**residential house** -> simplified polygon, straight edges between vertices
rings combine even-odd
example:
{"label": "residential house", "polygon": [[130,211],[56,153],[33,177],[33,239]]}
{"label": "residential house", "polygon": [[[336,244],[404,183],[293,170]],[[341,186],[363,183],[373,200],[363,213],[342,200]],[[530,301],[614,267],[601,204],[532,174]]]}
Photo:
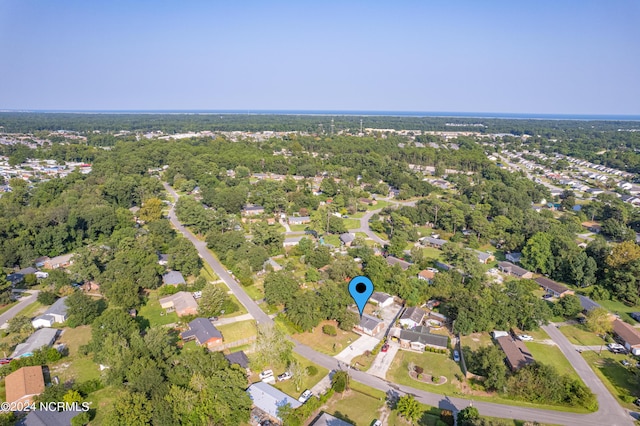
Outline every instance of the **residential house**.
{"label": "residential house", "polygon": [[83,411],[68,410],[60,411],[34,410],[28,412],[28,414],[20,419],[14,424],[17,426],[69,426],[72,422],[73,418]]}
{"label": "residential house", "polygon": [[264,213],[265,212],[264,207],[263,207],[259,205],[247,205],[243,208],[242,212],[242,216],[251,216],[260,215]]}
{"label": "residential house", "polygon": [[590,188],[584,192],[594,196],[597,195],[604,193],[605,191],[599,188]]}
{"label": "residential house", "polygon": [[168,264],[169,260],[169,255],[167,254],[158,254],[158,264],[162,266],[166,266]]}
{"label": "residential house", "polygon": [[374,304],[382,308],[385,308],[392,305],[394,302],[394,300],[392,296],[386,293],[380,292],[374,292],[370,298],[369,301]]}
{"label": "residential house", "polygon": [[73,253],[70,253],[45,260],[43,267],[46,269],[63,269],[69,266],[73,263],[72,256],[73,258]]}
{"label": "residential house", "polygon": [[404,270],[407,270],[411,265],[411,263],[405,261],[392,256],[390,256],[386,257],[386,259],[387,264],[392,267],[397,264],[398,265]]}
{"label": "residential house", "polygon": [[38,273],[37,269],[33,267],[28,267],[20,270],[14,273],[7,275],[6,279],[13,285],[17,284],[23,281],[26,276],[29,275],[33,274],[34,275]]}
{"label": "residential house", "polygon": [[269,384],[260,381],[250,385],[247,391],[253,402],[253,406],[272,419],[278,422],[282,422],[282,419],[278,415],[278,408],[288,404],[294,409],[300,407],[302,404],[296,399],[291,397]]}
{"label": "residential house", "polygon": [[443,239],[431,237],[424,237],[419,240],[420,241],[422,245],[436,248],[441,249],[443,245],[447,243],[448,241]]}
{"label": "residential house", "polygon": [[445,324],[448,320],[448,319],[449,318],[442,314],[432,311],[430,311],[427,315],[426,319],[427,323],[433,326],[434,325],[440,326]]}
{"label": "residential house", "polygon": [[435,265],[436,267],[437,268],[446,271],[448,271],[454,268],[452,265],[444,263],[445,262],[436,261]]}
{"label": "residential house", "polygon": [[284,239],[283,243],[283,247],[287,248],[288,247],[292,247],[298,245],[301,240],[305,236],[295,236],[293,237],[288,237]]}
{"label": "residential house", "polygon": [[562,297],[569,294],[575,294],[575,292],[563,285],[548,278],[544,277],[540,277],[534,280],[548,293],[556,297]]}
{"label": "residential house", "polygon": [[30,335],[25,342],[17,345],[10,358],[17,358],[30,356],[38,349],[51,347],[57,337],[60,330],[52,328],[40,328]]}
{"label": "residential house", "polygon": [[525,346],[525,343],[509,335],[495,338],[504,353],[506,358],[505,360],[508,366],[513,372],[525,366],[534,362],[533,356]]}
{"label": "residential house", "polygon": [[417,326],[421,325],[426,315],[426,311],[418,307],[411,307],[406,309],[400,317],[399,322],[403,327],[411,329]]}
{"label": "residential house", "polygon": [[355,238],[355,235],[351,233],[344,233],[339,236],[340,240],[343,245],[347,247],[350,247]]}
{"label": "residential house", "polygon": [[498,263],[498,268],[503,272],[510,275],[520,278],[525,279],[529,279],[533,278],[533,273],[510,262],[502,261]]}
{"label": "residential house", "polygon": [[592,221],[587,221],[580,224],[584,227],[591,232],[598,234],[601,233],[602,229],[601,225],[599,223]]}
{"label": "residential house", "polygon": [[449,340],[448,336],[430,333],[428,327],[420,326],[409,330],[401,330],[399,337],[401,347],[416,350],[424,351],[426,347],[431,347],[439,349],[447,349]]}
{"label": "residential house", "polygon": [[433,282],[432,281],[435,277],[436,272],[429,270],[425,269],[425,270],[420,271],[418,275],[418,279],[426,281],[429,283]]}
{"label": "residential house", "polygon": [[99,284],[94,281],[88,281],[83,284],[82,289],[86,292],[90,293],[91,292],[99,292],[100,290],[100,284]]}
{"label": "residential house", "polygon": [[186,342],[194,339],[200,346],[205,346],[210,349],[222,344],[223,341],[223,337],[221,333],[211,322],[211,321],[205,318],[196,318],[188,324],[189,330],[181,333],[181,338]]}
{"label": "residential house", "polygon": [[365,314],[363,314],[360,319],[359,323],[354,326],[354,330],[361,333],[366,334],[370,336],[374,336],[381,332],[384,328],[384,322],[381,320],[372,316]]}
{"label": "residential house", "polygon": [[636,356],[640,355],[640,331],[629,324],[618,319],[613,322],[613,330],[614,334],[618,337],[625,348],[634,355]]}
{"label": "residential house", "polygon": [[323,412],[308,426],[352,426],[352,423],[347,422],[325,412]]}
{"label": "residential house", "polygon": [[298,225],[307,224],[311,222],[311,220],[309,216],[302,216],[298,217],[290,216],[289,215],[288,220],[289,225]]}
{"label": "residential house", "polygon": [[45,388],[44,378],[42,366],[33,366],[23,367],[6,376],[5,380],[6,398],[7,403],[29,404],[33,402],[34,397],[41,394]]}
{"label": "residential house", "polygon": [[174,312],[180,317],[188,315],[196,315],[198,310],[198,305],[192,293],[183,291],[181,291],[174,294],[163,297],[159,299],[160,306],[168,312]]}
{"label": "residential house", "polygon": [[265,269],[265,270],[269,267],[274,271],[279,271],[283,269],[283,267],[279,264],[272,258],[268,258],[263,265],[263,269]]}
{"label": "residential house", "polygon": [[171,285],[178,286],[176,285],[186,284],[185,280],[182,274],[178,271],[169,271],[162,275],[163,284],[167,285]]}
{"label": "residential house", "polygon": [[522,255],[520,252],[513,252],[505,254],[506,260],[515,264],[520,262]]}
{"label": "residential house", "polygon": [[244,351],[239,351],[224,355],[230,365],[238,364],[241,368],[248,369],[249,367],[249,360],[247,356]]}
{"label": "residential house", "polygon": [[583,295],[577,295],[580,300],[582,311],[585,314],[597,308],[601,307],[601,305],[600,305],[591,299]]}
{"label": "residential house", "polygon": [[377,205],[378,202],[376,200],[372,199],[364,198],[360,198],[358,201],[361,203],[368,205]]}
{"label": "residential house", "polygon": [[495,258],[493,254],[480,251],[476,250],[474,250],[479,262],[483,264],[487,264],[490,262],[495,261]]}
{"label": "residential house", "polygon": [[33,319],[32,322],[33,327],[37,329],[43,327],[51,327],[55,323],[61,323],[65,322],[68,317],[67,313],[67,309],[66,302],[67,297],[62,297],[57,300],[41,315]]}

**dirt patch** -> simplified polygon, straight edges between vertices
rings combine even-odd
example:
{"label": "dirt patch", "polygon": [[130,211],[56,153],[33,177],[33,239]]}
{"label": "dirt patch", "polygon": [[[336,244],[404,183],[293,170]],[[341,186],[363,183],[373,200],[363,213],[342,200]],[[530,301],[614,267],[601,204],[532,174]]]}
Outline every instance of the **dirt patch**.
{"label": "dirt patch", "polygon": [[539,340],[538,342],[543,344],[553,346],[557,346],[557,345],[553,340],[549,339]]}

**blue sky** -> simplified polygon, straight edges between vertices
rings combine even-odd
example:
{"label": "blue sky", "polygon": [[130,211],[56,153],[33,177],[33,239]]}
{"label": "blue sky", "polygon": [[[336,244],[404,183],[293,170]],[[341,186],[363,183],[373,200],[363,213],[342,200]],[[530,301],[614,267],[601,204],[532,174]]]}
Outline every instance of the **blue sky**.
{"label": "blue sky", "polygon": [[636,0],[587,1],[426,1],[301,1],[65,1],[0,0],[0,109],[63,109],[86,110],[138,109],[337,110],[488,112],[578,114],[640,114],[640,3]]}

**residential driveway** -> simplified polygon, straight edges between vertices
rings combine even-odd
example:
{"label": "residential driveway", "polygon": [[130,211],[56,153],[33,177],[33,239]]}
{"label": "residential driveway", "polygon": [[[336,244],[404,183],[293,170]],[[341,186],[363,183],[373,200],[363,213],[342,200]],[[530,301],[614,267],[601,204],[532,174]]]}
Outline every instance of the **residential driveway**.
{"label": "residential driveway", "polygon": [[229,324],[242,321],[252,320],[254,319],[249,313],[233,317],[225,318],[221,318],[213,323],[213,325],[217,326],[222,325]]}
{"label": "residential driveway", "polygon": [[395,342],[389,341],[389,348],[387,352],[380,352],[375,359],[368,371],[368,373],[381,378],[384,379],[386,378],[386,374],[400,348],[399,344]]}
{"label": "residential driveway", "polygon": [[332,369],[327,375],[322,378],[319,382],[310,389],[314,395],[318,396],[330,389],[331,385],[331,380],[333,376],[334,372]]}
{"label": "residential driveway", "polygon": [[350,364],[353,359],[357,356],[362,354],[368,350],[372,350],[380,341],[379,339],[366,335],[362,335],[359,339],[354,342],[337,355],[334,358],[345,363]]}
{"label": "residential driveway", "polygon": [[20,299],[19,303],[0,315],[0,329],[4,329],[8,327],[8,321],[15,317],[18,313],[32,303],[35,302],[40,291],[38,290],[29,290],[30,295],[24,296]]}

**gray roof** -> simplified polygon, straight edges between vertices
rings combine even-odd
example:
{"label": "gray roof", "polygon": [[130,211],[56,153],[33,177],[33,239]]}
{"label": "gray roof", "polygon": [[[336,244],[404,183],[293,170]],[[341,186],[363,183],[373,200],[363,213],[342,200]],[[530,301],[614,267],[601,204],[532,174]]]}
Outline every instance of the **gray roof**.
{"label": "gray roof", "polygon": [[323,412],[314,422],[309,425],[312,426],[352,426],[352,423],[347,422],[327,413]]}
{"label": "gray roof", "polygon": [[264,382],[255,382],[247,390],[250,396],[253,401],[253,405],[275,418],[278,418],[277,414],[278,408],[289,403],[293,409],[301,406],[301,403],[297,399],[293,398],[274,387]]}
{"label": "gray roof", "polygon": [[283,244],[290,243],[299,243],[304,236],[294,236],[292,237],[288,237],[284,239]]}
{"label": "gray roof", "polygon": [[167,254],[158,254],[158,259],[159,261],[163,261],[168,262],[169,260],[169,255]]}
{"label": "gray roof", "polygon": [[406,340],[410,342],[416,342],[420,343],[424,345],[436,346],[444,348],[447,348],[448,344],[448,338],[447,336],[430,333],[426,327],[417,327],[413,330],[402,330],[400,333],[400,340]]}
{"label": "gray roof", "polygon": [[67,296],[60,298],[55,302],[45,311],[45,315],[57,315],[66,316],[67,312],[67,307],[66,302]]}
{"label": "gray roof", "polygon": [[310,217],[309,216],[291,217],[291,215],[288,219],[289,222],[305,222],[310,221]]}
{"label": "gray roof", "polygon": [[378,303],[382,303],[386,301],[390,298],[392,298],[392,296],[386,293],[380,292],[374,292],[370,298],[372,300]]}
{"label": "gray roof", "polygon": [[489,258],[493,256],[493,254],[487,253],[481,251],[475,250],[477,256],[480,261],[486,262]]}
{"label": "gray roof", "polygon": [[400,265],[400,267],[404,270],[408,269],[411,265],[411,263],[397,258],[392,256],[388,256],[386,259],[386,263],[387,262],[389,266],[393,266],[396,264]]}
{"label": "gray roof", "polygon": [[231,365],[236,364],[243,368],[247,368],[249,365],[249,360],[246,354],[242,351],[237,351],[239,352],[234,352],[227,355],[225,355],[225,357]]}
{"label": "gray roof", "polygon": [[512,274],[518,276],[522,276],[531,271],[529,271],[514,264],[510,262],[505,261],[501,261],[499,262],[498,263],[498,267],[505,271],[507,271]]}
{"label": "gray roof", "polygon": [[163,282],[165,284],[172,285],[185,284],[185,281],[183,275],[178,271],[169,271],[162,276]]}
{"label": "gray roof", "polygon": [[424,243],[433,244],[431,245],[441,246],[448,242],[447,240],[431,237],[425,237],[422,239]]}
{"label": "gray roof", "polygon": [[355,238],[355,236],[353,234],[349,233],[342,233],[339,238],[343,243],[347,243],[352,242]]}
{"label": "gray roof", "polygon": [[583,310],[590,311],[596,308],[598,308],[602,306],[600,305],[589,298],[583,295],[578,295]]}
{"label": "gray roof", "polygon": [[11,357],[16,358],[30,353],[43,347],[47,347],[53,343],[58,334],[59,330],[54,328],[41,328],[34,332],[24,343],[17,345]]}
{"label": "gray roof", "polygon": [[34,274],[39,271],[36,268],[32,267],[26,267],[28,268],[24,268],[18,271],[17,270],[17,274],[27,275],[30,274]]}
{"label": "gray roof", "polygon": [[362,329],[367,330],[373,330],[383,321],[379,319],[366,314],[363,314],[360,320],[359,325]]}
{"label": "gray roof", "polygon": [[246,205],[244,208],[245,211],[255,211],[264,210],[264,207],[259,205]]}
{"label": "gray roof", "polygon": [[82,411],[45,411],[36,410],[28,412],[29,414],[16,422],[16,426],[69,426],[71,423],[71,419],[80,413]]}
{"label": "gray roof", "polygon": [[410,319],[415,322],[417,323],[421,323],[426,313],[424,310],[418,307],[409,307],[411,308],[407,308],[400,318],[401,320],[404,319]]}
{"label": "gray roof", "polygon": [[201,344],[206,342],[212,338],[222,338],[221,332],[212,324],[210,320],[203,318],[196,318],[188,324],[189,330],[182,333],[182,337],[183,339],[191,337],[195,337],[198,343]]}

